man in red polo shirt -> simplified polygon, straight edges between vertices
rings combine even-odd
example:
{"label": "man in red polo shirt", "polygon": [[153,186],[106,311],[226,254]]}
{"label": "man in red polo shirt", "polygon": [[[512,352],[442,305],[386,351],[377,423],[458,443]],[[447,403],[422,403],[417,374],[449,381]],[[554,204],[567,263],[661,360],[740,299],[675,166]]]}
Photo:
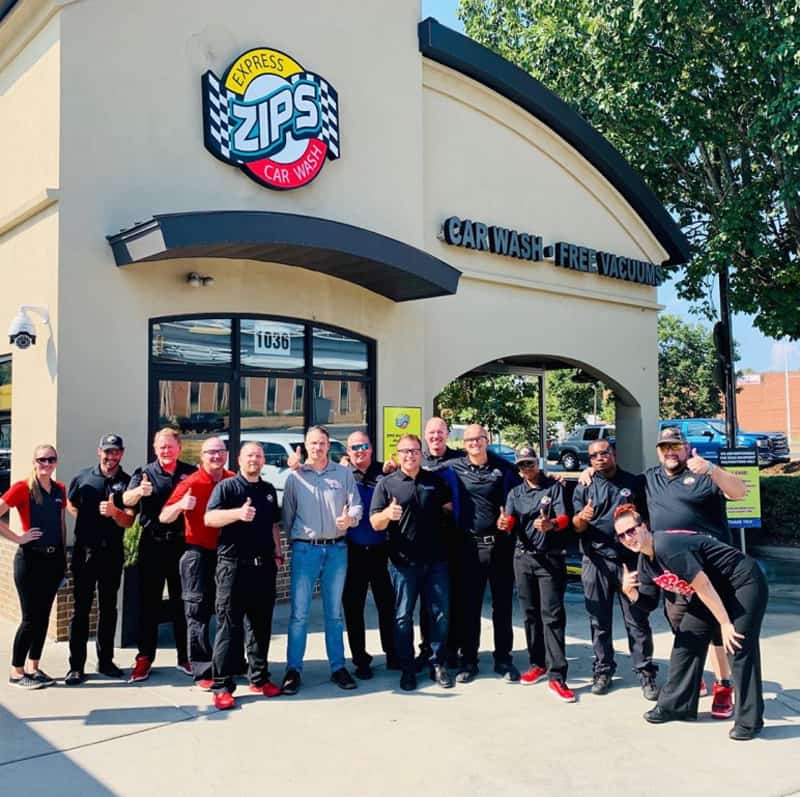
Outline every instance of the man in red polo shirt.
{"label": "man in red polo shirt", "polygon": [[225,444],[220,438],[212,437],[203,441],[200,466],[197,471],[179,483],[167,501],[158,519],[162,523],[173,523],[183,512],[185,519],[186,549],[180,560],[180,572],[188,635],[188,652],[194,680],[199,688],[208,691],[213,686],[212,665],[212,648],[209,636],[209,627],[215,604],[215,577],[219,529],[209,527],[204,524],[204,515],[212,490],[221,480],[236,475],[224,468],[227,454]]}

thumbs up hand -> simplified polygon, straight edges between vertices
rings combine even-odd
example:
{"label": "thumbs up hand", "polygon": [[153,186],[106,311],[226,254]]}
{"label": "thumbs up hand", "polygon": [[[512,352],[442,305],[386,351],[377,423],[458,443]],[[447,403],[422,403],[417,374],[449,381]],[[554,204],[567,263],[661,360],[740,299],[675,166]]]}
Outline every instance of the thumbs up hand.
{"label": "thumbs up hand", "polygon": [[146,497],[152,495],[153,490],[153,486],[148,477],[147,473],[143,473],[138,489],[140,493],[140,497]]}
{"label": "thumbs up hand", "polygon": [[496,524],[497,529],[501,531],[509,531],[512,527],[510,520],[510,515],[506,514],[502,507]]}
{"label": "thumbs up hand", "polygon": [[239,520],[246,522],[252,522],[256,514],[256,509],[252,505],[252,500],[248,497],[243,505],[239,508]]}
{"label": "thumbs up hand", "polygon": [[691,455],[686,464],[687,468],[695,475],[703,475],[710,472],[710,462],[698,454],[696,448],[692,448]]}
{"label": "thumbs up hand", "polygon": [[592,521],[595,515],[592,499],[589,499],[586,504],[580,512],[579,517],[587,523]]}
{"label": "thumbs up hand", "polygon": [[106,501],[100,501],[98,509],[101,516],[112,518],[116,516],[116,509],[113,502],[113,498],[109,497]]}
{"label": "thumbs up hand", "polygon": [[299,469],[303,463],[302,458],[302,451],[300,446],[298,445],[295,450],[287,459],[287,466],[290,470],[295,471]]}
{"label": "thumbs up hand", "polygon": [[190,487],[186,492],[182,498],[180,502],[182,510],[186,511],[190,511],[194,509],[197,501],[196,497],[192,495],[192,491]]}
{"label": "thumbs up hand", "polygon": [[343,531],[351,527],[351,519],[349,513],[349,507],[347,503],[345,503],[341,514],[337,517],[335,522],[338,530]]}
{"label": "thumbs up hand", "polygon": [[396,497],[392,497],[392,501],[385,511],[390,521],[399,521],[402,516],[402,508],[398,502]]}

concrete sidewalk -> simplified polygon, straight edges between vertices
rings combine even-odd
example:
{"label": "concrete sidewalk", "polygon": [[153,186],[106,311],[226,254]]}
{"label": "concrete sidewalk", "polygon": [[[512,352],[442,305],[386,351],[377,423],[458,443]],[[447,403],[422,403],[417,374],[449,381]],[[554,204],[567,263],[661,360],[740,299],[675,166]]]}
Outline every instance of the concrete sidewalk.
{"label": "concrete sidewalk", "polygon": [[[527,687],[503,683],[492,673],[490,607],[485,608],[481,675],[475,682],[445,691],[421,678],[417,693],[400,693],[397,673],[387,673],[376,656],[376,677],[345,693],[328,681],[319,601],[315,603],[303,687],[297,696],[266,700],[239,690],[236,710],[215,712],[207,695],[191,687],[189,679],[174,669],[174,651],[162,647],[151,680],[132,686],[94,675],[83,687],[56,686],[29,693],[0,683],[0,780],[2,795],[206,795],[279,789],[302,795],[351,795],[375,791],[381,795],[579,795],[605,792],[644,795],[722,793],[729,795],[787,795],[800,792],[800,603],[798,590],[772,600],[762,638],[767,724],[760,739],[735,744],[726,737],[731,723],[710,720],[710,698],[702,699],[700,722],[649,726],[641,714],[653,705],[644,701],[630,666],[619,613],[615,621],[619,670],[611,693],[601,698],[590,694],[591,657],[588,622],[579,591],[568,593],[570,684],[578,693],[578,704],[562,704],[547,693],[545,683]],[[281,678],[285,660],[288,606],[277,609],[271,659],[275,681]],[[41,663],[51,675],[62,677],[67,668],[67,645],[48,643]],[[662,683],[672,639],[659,612],[653,616]],[[13,626],[0,622],[0,660],[9,661]],[[525,667],[524,636],[517,616],[515,630],[516,664]],[[372,652],[379,650],[374,612],[368,641]],[[116,661],[128,669],[135,651],[123,650]]]}

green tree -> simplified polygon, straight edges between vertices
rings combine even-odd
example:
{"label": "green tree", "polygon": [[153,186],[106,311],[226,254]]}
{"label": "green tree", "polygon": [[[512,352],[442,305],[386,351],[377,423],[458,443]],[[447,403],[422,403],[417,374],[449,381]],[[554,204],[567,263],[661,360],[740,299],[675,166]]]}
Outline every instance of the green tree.
{"label": "green tree", "polygon": [[[546,410],[548,423],[553,424],[557,422],[563,423],[566,430],[571,431],[575,426],[586,423],[586,416],[594,412],[595,386],[591,383],[576,383],[573,378],[576,373],[570,369],[548,371],[546,378]],[[598,415],[602,409],[603,389],[597,388],[598,406]]]}
{"label": "green tree", "polygon": [[669,2],[598,0],[461,0],[459,13],[468,35],[523,68],[568,102],[615,145],[675,215],[692,246],[692,257],[676,282],[679,294],[713,316],[710,281],[723,265],[731,265],[731,304],[736,311],[754,315],[754,325],[768,336],[800,338],[800,28],[797,0],[673,0]]}
{"label": "green tree", "polygon": [[675,315],[661,314],[658,320],[659,400],[660,416],[664,419],[686,417],[715,417],[722,411],[721,393],[713,380],[713,369],[716,357],[712,333],[698,324],[688,324]]}

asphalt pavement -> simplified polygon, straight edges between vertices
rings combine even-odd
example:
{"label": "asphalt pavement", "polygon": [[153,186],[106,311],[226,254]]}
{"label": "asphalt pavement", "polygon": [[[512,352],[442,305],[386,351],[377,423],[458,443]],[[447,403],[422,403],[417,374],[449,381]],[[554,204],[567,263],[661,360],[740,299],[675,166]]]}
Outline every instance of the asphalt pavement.
{"label": "asphalt pavement", "polygon": [[[417,693],[400,692],[397,673],[385,671],[382,656],[376,656],[376,676],[345,693],[331,683],[324,653],[321,606],[315,601],[302,689],[297,696],[268,699],[247,694],[243,681],[236,709],[222,713],[175,668],[174,650],[161,646],[151,680],[134,686],[96,675],[81,687],[55,686],[30,693],[0,684],[0,786],[3,795],[192,795],[233,794],[277,790],[296,795],[349,795],[376,792],[382,796],[420,794],[477,795],[708,794],[781,796],[800,793],[800,666],[800,562],[766,562],[772,594],[761,640],[767,720],[762,736],[750,742],[732,742],[726,735],[732,723],[710,719],[710,698],[702,699],[700,722],[648,726],[641,714],[653,705],[644,700],[630,665],[620,615],[614,619],[618,668],[612,691],[607,696],[591,696],[591,649],[588,622],[579,589],[567,592],[569,679],[579,702],[565,705],[549,694],[545,683],[529,686],[505,683],[491,672],[491,605],[485,605],[480,676],[472,683],[445,690],[422,678]],[[271,659],[275,681],[282,676],[285,659],[288,606],[276,609]],[[67,670],[67,644],[47,643],[41,666],[60,678]],[[660,613],[653,615],[657,658],[663,667],[658,680],[662,683],[672,639]],[[13,625],[0,621],[0,658],[9,659]],[[515,617],[515,664],[527,666],[522,627]],[[379,651],[374,612],[370,606],[369,649]],[[119,651],[118,664],[129,668],[135,651]]]}

